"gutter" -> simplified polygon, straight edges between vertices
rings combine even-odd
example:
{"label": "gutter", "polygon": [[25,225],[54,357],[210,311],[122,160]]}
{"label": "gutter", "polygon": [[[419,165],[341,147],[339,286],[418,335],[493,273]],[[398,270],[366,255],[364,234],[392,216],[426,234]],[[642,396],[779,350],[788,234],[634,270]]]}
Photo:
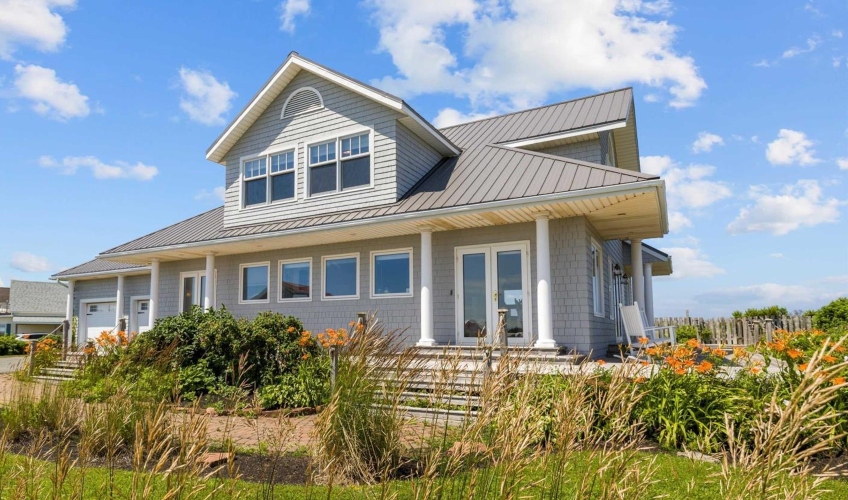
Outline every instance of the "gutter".
{"label": "gutter", "polygon": [[[641,194],[655,191],[660,199],[661,211],[665,206],[665,182],[661,179],[651,179],[627,184],[585,189],[579,191],[564,193],[555,193],[518,199],[496,201],[456,207],[451,207],[362,219],[309,227],[291,230],[215,239],[97,255],[98,259],[110,260],[122,257],[149,254],[164,251],[196,248],[225,243],[249,241],[347,228],[396,222],[407,222],[422,221],[446,215],[461,215],[487,212],[497,209],[506,209],[529,208],[545,203],[565,201],[576,201],[614,194]],[[663,211],[661,228],[666,234],[668,224],[666,215]]]}
{"label": "gutter", "polygon": [[140,272],[137,274],[148,274],[142,271],[151,271],[151,266],[140,266],[121,270],[101,271],[85,273],[80,273],[61,275],[57,274],[50,277],[52,279],[59,281],[89,277],[105,277],[123,275],[129,275],[135,272]]}

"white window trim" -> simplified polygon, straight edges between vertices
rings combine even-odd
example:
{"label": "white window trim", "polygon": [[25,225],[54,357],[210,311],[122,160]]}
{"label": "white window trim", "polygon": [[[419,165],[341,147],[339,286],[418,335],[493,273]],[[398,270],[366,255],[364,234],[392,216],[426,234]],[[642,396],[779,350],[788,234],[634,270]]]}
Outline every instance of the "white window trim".
{"label": "white window trim", "polygon": [[[334,255],[322,256],[321,265],[322,284],[321,297],[322,301],[355,300],[360,299],[360,253],[356,252],[357,253],[340,254]],[[336,260],[352,257],[356,259],[356,294],[347,296],[332,296],[328,297],[326,294],[326,262],[329,260]]]}
{"label": "white window trim", "polygon": [[[239,208],[241,211],[248,210],[253,210],[264,207],[296,203],[299,199],[298,186],[298,178],[299,172],[298,163],[298,148],[296,143],[271,147],[259,153],[243,156],[239,159],[240,164],[239,177]],[[294,178],[294,195],[292,198],[274,201],[271,200],[271,177],[284,174],[283,172],[271,173],[271,156],[287,152],[293,152],[293,168],[291,172]],[[265,203],[259,203],[251,205],[246,205],[245,186],[245,181],[263,178],[266,178],[266,199]],[[266,164],[266,172],[264,176],[258,176],[247,179],[245,176],[245,162],[265,158]]]}
{"label": "white window trim", "polygon": [[[338,131],[334,134],[318,136],[310,139],[304,146],[304,183],[305,189],[304,198],[308,199],[342,195],[354,192],[373,189],[375,180],[375,160],[374,151],[375,135],[373,126]],[[370,180],[369,184],[343,190],[341,188],[341,163],[343,159],[341,155],[341,140],[363,134],[369,133],[369,153],[343,158],[349,160],[370,155]],[[311,195],[310,176],[312,166],[310,162],[310,147],[335,140],[336,146],[336,190]],[[314,165],[319,166],[332,164],[328,161]]]}
{"label": "white window trim", "polygon": [[594,248],[598,255],[598,267],[596,270],[594,261],[591,262],[592,270],[593,275],[598,270],[598,281],[593,287],[592,293],[593,305],[593,312],[596,317],[605,317],[604,306],[604,285],[605,285],[603,264],[604,260],[604,256],[603,247],[598,243],[596,239],[591,238],[590,243],[590,257],[592,248]]}
{"label": "white window trim", "polygon": [[[413,247],[403,248],[386,250],[370,251],[370,298],[375,299],[391,298],[410,297],[414,297],[413,268]],[[407,293],[393,293],[379,294],[375,292],[376,282],[375,276],[376,266],[376,257],[382,255],[393,255],[407,253],[409,256],[409,277],[410,291]]]}
{"label": "white window trim", "polygon": [[[194,296],[198,297],[198,301],[195,305],[204,306],[204,297],[200,296],[200,278],[205,276],[205,270],[198,271],[189,271],[180,273],[179,290],[179,297],[178,310],[180,314],[183,312],[184,286],[184,277],[196,277]],[[214,309],[216,303],[217,281],[217,269],[214,269],[213,274],[212,304]]]}
{"label": "white window trim", "polygon": [[[270,302],[271,292],[271,272],[270,261],[266,261],[264,262],[244,263],[239,265],[239,277],[238,281],[239,285],[238,290],[238,304],[261,304]],[[266,266],[267,268],[266,282],[267,292],[267,299],[249,300],[243,300],[243,291],[244,269],[250,267],[259,267],[261,266]]]}
{"label": "white window trim", "polygon": [[[313,259],[309,257],[305,258],[280,260],[278,262],[278,288],[277,301],[278,303],[299,302],[312,302],[313,293],[312,295],[313,285],[312,279],[313,275]],[[294,264],[298,263],[309,263],[309,297],[293,298],[283,298],[282,295],[283,289],[282,285],[283,269],[283,264]]]}
{"label": "white window trim", "polygon": [[[299,88],[290,94],[281,110],[280,119],[290,119],[300,115],[306,114],[324,109],[324,103],[322,94],[316,89],[310,86],[305,86]],[[319,96],[320,106],[321,107],[292,114],[288,116],[285,116],[285,112],[291,99],[299,93],[304,91],[312,91]]]}
{"label": "white window trim", "polygon": [[610,279],[606,289],[609,299],[609,314],[608,316],[610,320],[615,320],[615,308],[618,305],[613,303],[615,282],[613,269],[614,267],[613,259],[609,258],[607,263],[607,267]]}

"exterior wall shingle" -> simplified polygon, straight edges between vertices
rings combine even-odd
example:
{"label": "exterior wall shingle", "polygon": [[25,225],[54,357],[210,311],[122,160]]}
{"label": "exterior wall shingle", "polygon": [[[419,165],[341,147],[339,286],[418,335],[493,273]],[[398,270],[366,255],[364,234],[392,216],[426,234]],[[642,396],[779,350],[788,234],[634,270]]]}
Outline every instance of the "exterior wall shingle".
{"label": "exterior wall shingle", "polygon": [[399,199],[404,195],[441,160],[443,156],[401,124],[399,122],[396,127],[397,167],[397,198]]}
{"label": "exterior wall shingle", "polygon": [[[305,70],[301,71],[232,148],[226,156],[225,208],[224,227],[268,222],[391,203],[397,201],[395,142],[397,120],[401,115],[393,110],[319,77]],[[343,133],[357,127],[373,127],[374,131],[372,160],[373,164],[374,187],[370,190],[305,199],[307,154],[306,144],[317,137]],[[240,157],[256,154],[276,146],[284,147],[289,145],[296,146],[296,186],[298,202],[267,205],[240,209]],[[325,108],[281,120],[282,109],[291,92],[305,86],[310,86],[318,90],[323,98]]]}
{"label": "exterior wall shingle", "polygon": [[527,149],[543,153],[602,164],[604,163],[604,156],[602,153],[602,145],[598,139],[594,139],[544,148],[535,148],[527,147]]}

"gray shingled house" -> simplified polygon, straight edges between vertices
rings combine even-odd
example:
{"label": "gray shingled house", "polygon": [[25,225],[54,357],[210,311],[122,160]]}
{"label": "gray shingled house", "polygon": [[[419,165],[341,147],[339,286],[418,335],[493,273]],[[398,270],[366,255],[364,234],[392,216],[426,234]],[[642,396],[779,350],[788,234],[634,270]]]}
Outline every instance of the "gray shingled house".
{"label": "gray shingled house", "polygon": [[66,309],[68,290],[67,286],[62,283],[11,280],[9,291],[9,302],[8,311],[10,316],[4,331],[11,334],[50,333],[60,326],[66,317]]}
{"label": "gray shingled house", "polygon": [[119,318],[128,317],[130,330],[143,331],[159,317],[178,314],[194,305],[225,306],[236,315],[249,317],[267,309],[295,315],[311,330],[345,326],[361,311],[375,311],[388,328],[408,328],[409,340],[423,346],[476,343],[479,335],[492,336],[499,309],[505,309],[510,343],[543,349],[566,348],[586,352],[615,342],[615,301],[636,299],[652,317],[651,276],[671,273],[670,256],[641,243],[643,238],[661,238],[668,230],[664,180],[640,171],[633,89],[627,88],[437,130],[402,100],[292,53],[209,148],[205,158],[224,167],[225,205],[102,252],[93,260],[53,276],[66,283],[73,297],[66,314],[79,316],[81,338],[114,326]]}

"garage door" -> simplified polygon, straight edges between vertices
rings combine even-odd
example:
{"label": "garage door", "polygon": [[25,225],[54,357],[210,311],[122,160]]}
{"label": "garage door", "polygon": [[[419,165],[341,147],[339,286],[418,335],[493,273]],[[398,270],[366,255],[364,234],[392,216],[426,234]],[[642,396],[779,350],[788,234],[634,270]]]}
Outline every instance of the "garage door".
{"label": "garage door", "polygon": [[88,340],[94,340],[104,331],[111,331],[116,325],[116,302],[103,302],[101,303],[90,303],[86,305],[85,332],[86,337],[79,339],[78,343],[83,344]]}

